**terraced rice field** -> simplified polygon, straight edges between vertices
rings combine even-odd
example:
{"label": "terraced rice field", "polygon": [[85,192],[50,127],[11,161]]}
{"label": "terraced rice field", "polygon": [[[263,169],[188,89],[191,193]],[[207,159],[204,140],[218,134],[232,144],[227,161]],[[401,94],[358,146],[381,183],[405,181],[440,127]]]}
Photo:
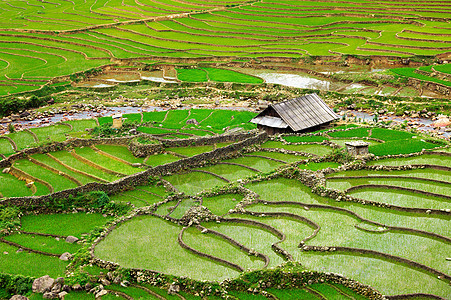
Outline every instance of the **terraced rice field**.
{"label": "terraced rice field", "polygon": [[125,176],[144,171],[147,168],[179,160],[181,158],[167,153],[162,153],[141,158],[135,157],[124,145],[97,145],[90,147],[83,147],[43,154],[34,154],[25,159],[14,160],[10,172],[1,174],[0,193],[3,197],[10,197],[42,195],[77,187],[92,182],[98,182],[102,183],[114,181]]}
{"label": "terraced rice field", "polygon": [[[258,281],[249,271],[286,272],[276,268],[286,262],[300,263],[296,269],[340,274],[370,286],[386,295],[422,293],[435,295],[447,299],[450,294],[449,280],[450,220],[451,178],[449,152],[427,153],[403,158],[395,157],[376,159],[360,165],[353,161],[334,161],[334,155],[339,152],[328,145],[328,141],[377,136],[380,145],[413,140],[413,134],[407,132],[373,128],[359,128],[350,130],[325,133],[310,140],[306,135],[276,138],[204,163],[185,168],[179,172],[168,171],[160,176],[151,176],[148,183],[115,191],[108,197],[116,205],[130,206],[129,214],[137,214],[116,225],[92,250],[96,258],[117,263],[122,267],[145,269],[172,276],[171,282],[179,277],[202,281],[223,281],[245,276],[244,284],[255,284],[258,293],[252,294],[232,288],[227,293],[239,299],[264,299],[264,291],[276,299],[370,299],[345,286],[334,283],[313,283],[302,287],[257,285]],[[36,154],[15,160],[9,171],[0,174],[0,193],[5,197],[43,195],[84,185],[91,182],[111,182],[150,168],[182,159],[186,162],[197,155],[229,146],[232,142],[188,147],[164,147],[163,153],[136,158],[124,145],[104,144]],[[36,277],[46,274],[56,277],[63,276],[70,266],[68,262],[57,259],[64,252],[83,253],[92,242],[114,217],[103,213],[45,214],[19,216],[21,232],[0,236],[0,273],[17,274]],[[181,290],[178,295],[168,295],[167,290],[141,282],[128,287],[113,284],[106,287],[109,293],[101,299],[203,299]],[[181,110],[145,115],[148,120],[155,119],[154,128],[171,131],[183,130],[188,119],[195,118],[201,124],[212,118],[222,122],[218,111],[198,110]],[[91,126],[89,122],[71,122],[71,126],[57,125],[62,135]],[[83,261],[80,273],[96,276],[109,271]],[[226,116],[239,126],[250,114],[241,115],[227,111]],[[87,243],[68,244],[63,240],[69,235],[89,239]],[[91,295],[81,291],[69,293],[73,299],[92,299]],[[46,138],[51,130],[33,131],[39,140]],[[220,124],[204,130],[222,131]],[[130,116],[138,120],[144,119],[144,114]],[[41,295],[33,294],[29,299],[40,299]],[[24,137],[22,147],[30,147]],[[342,195],[328,197],[328,192]],[[222,150],[236,149],[234,145]]]}
{"label": "terraced rice field", "polygon": [[[39,277],[48,274],[54,277],[63,276],[68,263],[67,261],[63,261],[57,258],[65,252],[74,254],[82,247],[78,243],[72,244],[65,242],[65,238],[70,235],[78,238],[82,238],[82,234],[89,232],[97,226],[103,225],[109,220],[100,214],[86,214],[80,213],[76,214],[34,215],[21,217],[22,230],[21,234],[17,233],[0,239],[0,247],[2,251],[2,258],[0,262],[0,272],[7,274],[20,274],[35,277]],[[50,234],[50,236],[44,236],[41,234]],[[14,243],[13,245],[5,243],[10,242]],[[38,253],[33,251],[40,251],[43,253]],[[27,251],[22,251],[17,249],[22,249]]]}
{"label": "terraced rice field", "polygon": [[[449,13],[445,3],[418,1],[407,6],[397,1],[371,2],[354,1],[343,3],[324,1],[297,1],[283,0],[276,3],[269,0],[253,1],[212,1],[180,2],[166,0],[122,3],[117,1],[100,2],[91,0],[83,3],[62,1],[57,1],[50,3],[5,2],[0,6],[5,13],[0,17],[0,69],[2,79],[0,91],[2,95],[38,89],[45,84],[52,86],[49,79],[111,64],[113,60],[158,61],[173,59],[196,59],[200,61],[212,61],[216,59],[237,60],[284,58],[296,60],[309,56],[335,56],[338,62],[340,55],[376,55],[406,57],[417,55],[436,55],[450,50],[447,23]],[[257,83],[262,81],[251,77],[227,74],[222,70],[199,69],[188,74],[179,73],[192,81],[234,81]],[[396,71],[411,76],[421,76],[412,70]],[[437,71],[447,73],[450,67],[440,67]]]}
{"label": "terraced rice field", "polygon": [[[222,216],[221,222],[201,222],[200,230],[190,226],[186,229],[154,216],[143,216],[124,223],[96,247],[96,255],[101,258],[118,262],[122,265],[130,267],[143,267],[165,273],[180,274],[201,280],[220,280],[237,276],[237,270],[262,268],[263,260],[253,259],[228,244],[224,238],[218,238],[217,232],[267,257],[268,267],[273,267],[283,262],[285,258],[276,254],[270,246],[276,244],[308,268],[326,272],[337,272],[371,285],[388,295],[419,292],[429,293],[447,298],[449,287],[446,282],[437,278],[436,274],[448,274],[444,263],[449,247],[448,215],[444,213],[428,214],[425,209],[439,211],[449,207],[449,199],[420,194],[385,190],[365,191],[348,194],[370,201],[383,202],[407,208],[404,212],[389,207],[383,208],[360,203],[340,202],[311,193],[311,189],[297,180],[280,177],[268,180],[250,182],[245,185],[246,193],[256,193],[259,197],[238,214],[233,211],[243,199],[243,195],[228,193],[212,196],[202,196],[201,190],[226,185],[221,180],[205,173],[193,172],[164,178],[177,188],[191,195],[201,195],[203,201],[186,199],[161,205],[156,210],[157,215],[179,219],[191,207],[206,206],[214,215]],[[447,181],[437,192],[449,197],[449,171],[427,169],[376,171],[367,170],[333,173],[327,177],[327,186],[337,181],[354,184],[350,176],[367,176],[361,181],[379,184],[394,183],[396,177],[419,178],[414,180],[400,180],[398,186],[405,183],[428,190],[428,179]],[[192,266],[199,258],[195,253],[183,251],[177,243],[167,243],[165,247],[152,248],[153,252],[146,252],[149,234],[156,245],[161,244],[161,235],[153,236],[157,231],[174,242],[181,231],[183,242],[193,249],[212,257],[200,268]],[[242,174],[243,168],[223,168],[229,166],[220,164],[199,169],[217,174],[232,180]],[[309,286],[307,290],[288,290],[286,295],[280,290],[267,290],[283,299],[289,299],[290,295],[309,293],[310,289],[328,290],[327,286]],[[115,251],[118,241],[132,253],[141,259],[136,260]],[[413,276],[422,280],[407,284],[399,280],[400,276]],[[333,252],[318,252],[310,250],[313,246],[335,248]],[[266,229],[267,225],[284,234],[284,240]],[[215,263],[216,257],[231,263],[227,266]],[[415,267],[409,266],[408,259],[417,263]],[[409,209],[415,207],[422,208],[423,212]],[[435,269],[438,273],[427,271],[427,267]],[[149,228],[159,228],[155,232]],[[365,250],[365,255],[357,254]],[[190,263],[180,264],[182,260]],[[390,180],[385,176],[394,176]]]}

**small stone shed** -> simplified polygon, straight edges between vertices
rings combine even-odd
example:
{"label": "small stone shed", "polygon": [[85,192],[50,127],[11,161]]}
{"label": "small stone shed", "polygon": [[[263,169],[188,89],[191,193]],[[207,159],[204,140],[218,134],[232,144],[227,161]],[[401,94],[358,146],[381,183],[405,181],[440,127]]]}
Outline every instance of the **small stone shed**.
{"label": "small stone shed", "polygon": [[257,128],[265,131],[271,135],[282,133],[297,133],[313,131],[320,129],[327,126],[333,121],[339,119],[339,116],[333,112],[333,111],[318,95],[314,93],[297,98],[270,105],[253,119],[250,122],[257,124]]}
{"label": "small stone shed", "polygon": [[369,143],[363,141],[357,140],[359,141],[345,142],[345,144],[346,148],[348,153],[349,153],[354,156],[356,156],[365,155],[369,153],[368,147],[369,145]]}
{"label": "small stone shed", "polygon": [[122,114],[115,114],[112,116],[113,122],[112,128],[121,128],[122,126]]}

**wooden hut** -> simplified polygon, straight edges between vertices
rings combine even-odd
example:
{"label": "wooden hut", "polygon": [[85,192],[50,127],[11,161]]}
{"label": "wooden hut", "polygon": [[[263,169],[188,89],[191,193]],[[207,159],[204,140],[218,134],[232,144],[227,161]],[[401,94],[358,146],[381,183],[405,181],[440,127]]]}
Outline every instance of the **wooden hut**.
{"label": "wooden hut", "polygon": [[253,119],[250,122],[257,124],[257,129],[264,130],[270,135],[282,133],[298,133],[318,130],[319,129],[328,125],[333,121],[339,119],[339,116],[332,111],[327,105],[316,93],[270,105]]}

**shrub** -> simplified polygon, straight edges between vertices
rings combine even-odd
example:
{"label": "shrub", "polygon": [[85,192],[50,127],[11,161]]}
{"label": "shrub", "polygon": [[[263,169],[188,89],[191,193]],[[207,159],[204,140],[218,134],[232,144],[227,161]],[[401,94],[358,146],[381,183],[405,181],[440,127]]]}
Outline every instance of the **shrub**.
{"label": "shrub", "polygon": [[329,154],[324,157],[326,159],[324,160],[331,161],[341,163],[349,162],[353,160],[353,157],[343,148],[338,148],[331,151],[333,152]]}
{"label": "shrub", "polygon": [[12,296],[16,294],[24,295],[31,292],[32,283],[34,279],[30,277],[19,275],[0,274],[0,291],[3,290],[6,295],[5,297],[1,293],[0,295],[3,298],[9,299]]}
{"label": "shrub", "polygon": [[39,107],[47,103],[47,97],[38,97],[34,95],[27,99],[20,99],[15,97],[11,98],[5,98],[0,101],[0,116],[4,116],[21,111],[26,109]]}
{"label": "shrub", "polygon": [[4,207],[0,206],[0,236],[8,233],[20,226],[20,209],[16,207]]}
{"label": "shrub", "polygon": [[11,123],[9,123],[8,126],[8,130],[11,134],[12,133],[16,131],[14,125]]}

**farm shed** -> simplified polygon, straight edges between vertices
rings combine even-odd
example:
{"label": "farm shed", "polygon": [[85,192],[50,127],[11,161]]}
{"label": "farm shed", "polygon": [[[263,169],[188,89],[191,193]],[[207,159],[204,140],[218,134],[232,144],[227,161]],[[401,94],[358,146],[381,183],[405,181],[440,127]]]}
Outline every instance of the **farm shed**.
{"label": "farm shed", "polygon": [[350,142],[345,142],[345,145],[348,153],[354,156],[356,156],[365,155],[369,153],[369,148],[368,150],[369,143],[361,141],[354,141]]}
{"label": "farm shed", "polygon": [[339,118],[316,93],[297,98],[270,105],[253,119],[250,122],[257,124],[257,129],[264,130],[269,134],[288,133],[298,133],[317,130],[335,120]]}

